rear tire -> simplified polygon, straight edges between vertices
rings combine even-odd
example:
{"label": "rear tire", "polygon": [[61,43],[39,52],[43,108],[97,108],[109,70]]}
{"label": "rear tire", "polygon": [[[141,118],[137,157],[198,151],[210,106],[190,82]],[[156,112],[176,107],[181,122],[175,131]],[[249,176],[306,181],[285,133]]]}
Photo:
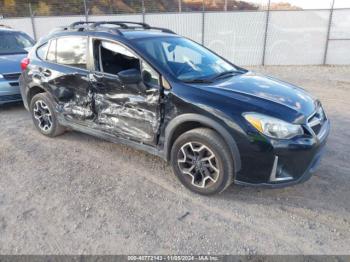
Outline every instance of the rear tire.
{"label": "rear tire", "polygon": [[223,192],[233,181],[234,175],[234,168],[231,153],[221,136],[213,130],[206,128],[198,128],[186,132],[178,137],[172,146],[171,155],[171,161],[174,172],[184,186],[194,192],[204,195],[210,195]]}
{"label": "rear tire", "polygon": [[49,137],[54,137],[62,134],[65,132],[65,128],[58,123],[57,117],[54,110],[54,106],[51,100],[49,95],[46,93],[39,93],[32,98],[29,109],[32,116],[33,122],[38,131],[42,134]]}

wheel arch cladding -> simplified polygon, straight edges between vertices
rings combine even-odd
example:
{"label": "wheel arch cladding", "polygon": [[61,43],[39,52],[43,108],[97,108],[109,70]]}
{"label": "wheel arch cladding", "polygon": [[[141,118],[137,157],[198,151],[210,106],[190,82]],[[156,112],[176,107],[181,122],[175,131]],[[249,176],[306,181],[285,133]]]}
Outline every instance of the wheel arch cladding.
{"label": "wheel arch cladding", "polygon": [[36,95],[40,93],[42,93],[46,92],[46,90],[39,86],[35,86],[31,87],[28,91],[27,98],[28,107],[30,105],[32,98]]}
{"label": "wheel arch cladding", "polygon": [[[205,127],[210,128],[217,132],[224,140],[227,144],[229,148],[234,165],[235,172],[238,172],[241,168],[241,160],[239,151],[236,143],[234,139],[226,129],[226,128],[214,120],[204,116],[197,114],[184,114],[174,118],[167,126],[165,130],[165,140],[164,149],[166,160],[169,161],[171,149],[174,142],[179,135],[194,128],[201,127]],[[184,131],[179,133],[179,130]]]}

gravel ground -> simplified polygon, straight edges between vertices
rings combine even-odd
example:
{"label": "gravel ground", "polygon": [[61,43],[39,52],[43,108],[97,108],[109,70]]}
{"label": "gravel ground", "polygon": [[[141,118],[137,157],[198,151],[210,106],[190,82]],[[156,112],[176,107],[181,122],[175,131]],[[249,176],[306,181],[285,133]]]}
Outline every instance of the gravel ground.
{"label": "gravel ground", "polygon": [[321,99],[332,123],[332,130],[328,143],[328,149],[318,171],[307,183],[283,189],[267,189],[236,186],[231,187],[221,195],[205,197],[191,193],[182,186],[172,173],[170,166],[158,158],[124,146],[113,144],[76,132],[70,132],[54,139],[47,138],[39,134],[33,127],[29,113],[20,105],[1,106],[0,114],[0,254],[187,254],[193,253],[236,254],[350,254],[350,76],[350,67],[259,67],[253,69],[276,76],[302,86]]}

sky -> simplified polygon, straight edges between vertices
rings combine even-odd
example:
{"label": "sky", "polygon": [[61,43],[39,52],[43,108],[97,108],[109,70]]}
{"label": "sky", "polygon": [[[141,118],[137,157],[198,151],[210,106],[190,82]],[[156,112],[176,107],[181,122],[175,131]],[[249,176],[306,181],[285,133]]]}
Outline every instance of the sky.
{"label": "sky", "polygon": [[[327,9],[331,7],[331,4],[332,0],[271,0],[271,3],[280,2],[287,2],[291,4],[292,5],[300,7],[306,9]],[[335,0],[335,8],[350,8],[350,0]],[[259,4],[264,3],[267,1],[261,0],[249,0],[249,2],[253,2]]]}

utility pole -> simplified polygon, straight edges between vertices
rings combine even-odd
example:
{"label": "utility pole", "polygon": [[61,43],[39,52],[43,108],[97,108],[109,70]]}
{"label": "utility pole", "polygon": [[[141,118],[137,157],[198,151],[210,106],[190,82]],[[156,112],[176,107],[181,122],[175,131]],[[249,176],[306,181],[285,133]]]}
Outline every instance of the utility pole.
{"label": "utility pole", "polygon": [[34,40],[37,41],[37,36],[35,27],[35,23],[34,18],[35,14],[32,10],[32,7],[30,2],[29,4],[29,9],[31,21],[32,28]]}
{"label": "utility pole", "polygon": [[88,15],[89,11],[87,5],[86,0],[83,0],[84,4],[85,18],[86,22],[88,22]]}
{"label": "utility pole", "polygon": [[204,38],[205,26],[205,3],[204,1],[206,0],[202,0],[202,42],[201,40],[202,44],[203,45],[204,45],[205,37]]}
{"label": "utility pole", "polygon": [[142,0],[142,19],[144,24],[145,22],[145,11],[146,13],[145,8],[145,4],[144,0]]}
{"label": "utility pole", "polygon": [[334,8],[335,0],[332,1],[332,6],[330,12],[328,25],[327,36],[324,55],[323,61],[323,65],[325,65],[327,61],[328,49],[330,38],[330,34],[331,28],[333,17]]}
{"label": "utility pole", "polygon": [[270,17],[270,8],[271,0],[269,0],[268,3],[266,18],[265,25],[265,32],[264,39],[263,52],[262,63],[263,67],[265,65],[266,55],[267,38],[268,36],[269,19]]}

